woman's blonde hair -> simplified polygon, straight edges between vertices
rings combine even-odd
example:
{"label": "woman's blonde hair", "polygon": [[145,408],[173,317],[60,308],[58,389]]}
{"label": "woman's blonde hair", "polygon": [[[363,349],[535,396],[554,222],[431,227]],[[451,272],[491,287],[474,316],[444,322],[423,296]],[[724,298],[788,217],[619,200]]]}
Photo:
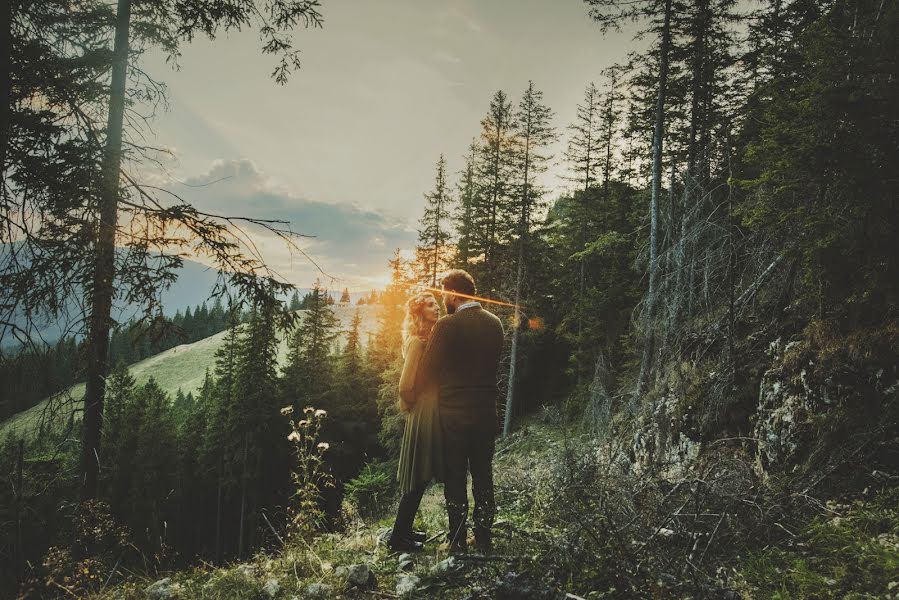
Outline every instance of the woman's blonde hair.
{"label": "woman's blonde hair", "polygon": [[433,299],[436,303],[436,298],[432,292],[420,292],[408,300],[406,304],[406,312],[402,327],[403,344],[412,336],[424,337],[428,332],[423,314],[423,308],[428,299]]}

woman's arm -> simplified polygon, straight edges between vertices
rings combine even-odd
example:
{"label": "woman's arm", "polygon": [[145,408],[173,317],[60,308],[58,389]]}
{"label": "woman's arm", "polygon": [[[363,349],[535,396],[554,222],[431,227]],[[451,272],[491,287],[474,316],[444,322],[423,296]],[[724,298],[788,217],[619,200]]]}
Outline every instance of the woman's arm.
{"label": "woman's arm", "polygon": [[409,339],[399,383],[399,409],[403,412],[407,412],[411,410],[415,403],[415,387],[416,375],[423,349],[423,343],[417,338]]}

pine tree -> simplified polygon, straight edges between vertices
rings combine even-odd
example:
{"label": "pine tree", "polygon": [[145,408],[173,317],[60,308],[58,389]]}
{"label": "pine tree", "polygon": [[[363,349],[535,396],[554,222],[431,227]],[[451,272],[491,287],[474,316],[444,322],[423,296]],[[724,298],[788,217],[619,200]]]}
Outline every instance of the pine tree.
{"label": "pine tree", "polygon": [[179,522],[175,531],[179,551],[188,556],[207,554],[215,549],[210,542],[214,539],[216,523],[213,518],[215,511],[210,509],[216,505],[217,470],[219,455],[215,449],[207,447],[209,420],[214,401],[214,383],[208,368],[202,385],[197,391],[196,400],[190,403],[190,408],[179,427],[178,446],[178,472],[180,504],[178,512]]}
{"label": "pine tree", "polygon": [[349,375],[353,373],[360,373],[362,370],[362,363],[361,328],[362,318],[358,308],[354,313],[347,336],[347,339],[341,357],[341,370],[344,375]]}
{"label": "pine tree", "polygon": [[565,156],[568,162],[571,174],[568,178],[582,190],[588,190],[597,180],[599,170],[602,164],[602,125],[603,97],[592,81],[585,90],[583,103],[576,106],[576,121],[567,127],[571,131]]}
{"label": "pine tree", "polygon": [[[577,105],[576,122],[568,127],[571,132],[566,155],[571,173],[571,178],[580,188],[574,197],[580,200],[575,206],[578,210],[575,218],[580,224],[578,235],[578,251],[582,251],[587,242],[588,231],[590,227],[588,200],[591,187],[596,180],[601,163],[602,141],[602,98],[596,86],[592,82],[586,87],[583,104]],[[580,359],[582,354],[584,298],[586,282],[586,257],[582,254],[579,259],[579,269],[577,301],[577,373],[579,378],[582,370]]]}
{"label": "pine tree", "polygon": [[392,257],[388,262],[391,274],[391,280],[382,294],[376,299],[379,306],[377,320],[378,324],[374,338],[374,353],[369,357],[376,372],[382,372],[395,362],[401,351],[401,331],[405,310],[405,304],[409,297],[409,287],[411,283],[408,273],[408,266],[400,254],[400,250],[396,249]]}
{"label": "pine tree", "polygon": [[186,396],[180,388],[178,388],[171,408],[172,415],[175,422],[179,427],[183,427],[186,421],[188,416],[193,410],[194,398],[190,391]]}
{"label": "pine tree", "polygon": [[109,461],[103,478],[113,514],[131,530],[139,547],[158,552],[165,539],[165,524],[176,512],[169,493],[175,486],[177,467],[177,443],[175,423],[169,408],[169,399],[152,378],[144,386],[136,386],[124,365],[120,364],[110,376],[107,398],[108,427],[104,431],[104,441]]}
{"label": "pine tree", "polygon": [[[586,352],[585,344],[584,319],[588,309],[585,297],[588,285],[588,253],[584,252],[587,243],[601,233],[597,230],[600,202],[609,200],[609,187],[614,169],[612,151],[615,144],[620,112],[617,82],[621,69],[616,66],[606,71],[609,80],[606,92],[602,94],[592,82],[586,88],[583,103],[577,106],[575,123],[569,126],[570,135],[566,155],[571,173],[570,180],[578,186],[573,195],[574,202],[566,211],[567,220],[577,224],[575,252],[579,253],[576,304],[576,350],[573,356],[578,382],[586,369],[583,357]],[[597,193],[601,181],[602,194]]]}
{"label": "pine tree", "polygon": [[194,313],[197,324],[197,331],[196,338],[190,341],[197,341],[201,339],[204,339],[216,332],[211,326],[210,317],[210,312],[204,301]]}
{"label": "pine tree", "polygon": [[103,442],[111,457],[118,457],[120,460],[112,460],[106,463],[106,469],[103,475],[105,495],[113,507],[125,506],[129,489],[128,475],[137,467],[132,461],[136,450],[138,423],[128,419],[136,387],[135,381],[124,364],[120,361],[110,374],[104,406],[104,420],[105,424]]}
{"label": "pine tree", "polygon": [[332,443],[327,461],[334,467],[335,474],[341,481],[355,476],[365,459],[379,453],[378,435],[380,427],[377,402],[378,378],[364,358],[362,350],[361,331],[362,317],[357,309],[350,324],[345,345],[337,361],[333,400],[324,405],[329,415],[322,432]]}
{"label": "pine tree", "polygon": [[398,456],[403,418],[398,412],[396,404],[400,370],[402,366],[402,325],[405,313],[405,305],[410,295],[410,283],[406,265],[398,248],[389,262],[391,277],[390,283],[379,297],[378,326],[371,342],[367,357],[372,369],[381,379],[378,394],[378,410],[381,417],[381,431],[379,435],[382,444],[390,456]]}
{"label": "pine tree", "polygon": [[544,191],[537,183],[537,177],[545,171],[551,156],[546,153],[548,146],[557,138],[551,122],[553,112],[542,103],[542,92],[535,89],[531,80],[515,115],[516,140],[519,145],[516,177],[518,193],[515,205],[519,214],[517,233],[518,253],[514,294],[514,319],[503,435],[507,436],[510,432],[513,413],[519,338],[521,325],[521,312],[519,306],[525,294],[525,266],[528,259],[528,244],[532,218],[535,210],[541,207],[541,202]]}
{"label": "pine tree", "polygon": [[324,397],[330,390],[333,379],[332,347],[339,330],[339,321],[333,312],[328,301],[329,293],[321,287],[320,282],[315,282],[304,317],[290,338],[287,364],[284,369],[285,399],[301,408],[306,405],[320,406]]}
{"label": "pine tree", "polygon": [[455,218],[458,237],[455,262],[465,268],[468,264],[471,257],[472,239],[478,234],[475,224],[475,210],[479,203],[478,193],[479,187],[476,177],[478,149],[477,142],[473,139],[469,148],[469,152],[464,158],[464,167],[457,188],[458,203]]}
{"label": "pine tree", "polygon": [[657,300],[659,273],[658,262],[659,244],[659,206],[662,187],[662,173],[663,147],[665,134],[666,96],[668,86],[672,31],[671,26],[673,11],[672,0],[642,0],[635,2],[616,0],[585,0],[593,7],[590,13],[592,18],[601,24],[604,30],[617,27],[621,21],[642,18],[654,19],[661,16],[662,21],[659,33],[658,68],[654,115],[651,180],[649,254],[649,279],[644,316],[643,356],[636,391],[637,396],[645,391],[655,348],[655,338],[653,324]]}
{"label": "pine tree", "polygon": [[432,192],[425,194],[426,203],[418,232],[419,238],[419,245],[416,249],[417,261],[417,269],[421,274],[421,281],[432,287],[437,287],[437,274],[447,269],[451,256],[449,229],[448,219],[452,203],[446,176],[446,162],[444,156],[441,154],[436,165],[435,185]]}
{"label": "pine tree", "polygon": [[277,357],[278,340],[276,331],[277,303],[273,292],[268,303],[254,305],[239,342],[234,396],[233,427],[231,435],[232,459],[238,462],[240,482],[240,516],[237,551],[239,557],[244,555],[245,550],[256,546],[255,535],[260,511],[273,505],[286,490],[289,480],[288,473],[289,447],[285,436],[271,435],[284,425],[279,411],[282,406],[278,380]]}
{"label": "pine tree", "polygon": [[514,193],[513,177],[515,164],[515,149],[513,114],[511,102],[503,90],[498,90],[491,100],[487,116],[482,119],[478,161],[477,179],[481,187],[476,196],[477,202],[473,210],[475,217],[473,225],[478,233],[477,237],[469,240],[470,250],[473,257],[483,256],[478,265],[471,265],[477,280],[481,282],[480,289],[488,293],[495,292],[503,266],[501,254],[502,244],[510,240],[518,215],[509,210],[509,199]]}

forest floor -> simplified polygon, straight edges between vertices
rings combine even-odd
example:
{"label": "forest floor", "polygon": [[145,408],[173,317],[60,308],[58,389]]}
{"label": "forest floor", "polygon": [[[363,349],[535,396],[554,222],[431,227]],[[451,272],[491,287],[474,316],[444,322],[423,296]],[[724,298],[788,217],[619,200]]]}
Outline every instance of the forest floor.
{"label": "forest floor", "polygon": [[596,448],[577,426],[554,423],[548,413],[521,428],[497,448],[495,479],[498,509],[493,553],[487,556],[475,554],[449,557],[442,535],[447,526],[441,486],[432,486],[424,496],[415,527],[434,537],[421,552],[410,556],[393,553],[383,544],[394,515],[365,519],[349,514],[344,532],[323,534],[309,540],[289,541],[282,549],[259,553],[247,561],[217,568],[207,564],[193,569],[151,576],[131,574],[126,580],[91,597],[97,600],[121,600],[186,598],[206,600],[324,598],[593,598],[899,598],[899,495],[894,484],[885,491],[844,503],[828,502],[819,514],[799,524],[793,520],[784,544],[748,545],[721,557],[684,555],[682,560],[712,563],[705,571],[718,574],[688,583],[639,565],[656,552],[658,565],[678,555],[677,533],[652,523],[643,539],[595,539],[573,536],[571,532],[600,531],[590,528],[608,517],[599,506],[587,513],[578,502],[591,492],[585,488],[568,497],[558,495],[560,476],[571,455],[595,454]]}

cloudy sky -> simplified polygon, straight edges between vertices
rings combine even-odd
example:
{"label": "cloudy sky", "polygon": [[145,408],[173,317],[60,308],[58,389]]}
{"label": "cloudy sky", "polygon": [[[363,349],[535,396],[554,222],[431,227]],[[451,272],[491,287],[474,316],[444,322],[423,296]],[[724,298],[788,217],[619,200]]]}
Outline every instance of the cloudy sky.
{"label": "cloudy sky", "polygon": [[[186,199],[218,212],[290,219],[295,230],[317,236],[302,245],[336,281],[327,284],[360,291],[385,282],[387,260],[394,248],[412,249],[417,238],[416,227],[424,205],[423,193],[432,188],[436,158],[443,152],[453,175],[461,168],[463,156],[496,89],[504,89],[516,104],[531,78],[555,113],[555,124],[563,135],[589,81],[602,82],[601,70],[626,56],[631,33],[602,36],[579,0],[321,0],[325,28],[297,33],[304,66],[282,87],[269,78],[275,60],[260,53],[256,33],[235,34],[184,46],[179,71],[172,71],[160,57],[149,57],[147,69],[168,85],[171,107],[155,124],[157,143],[172,148],[177,158],[169,167],[170,185]],[[305,288],[316,278],[316,268],[270,240],[260,239],[265,256],[284,277]],[[560,187],[561,163],[551,170],[547,183]],[[564,134],[555,154],[560,160]],[[190,187],[219,180],[205,187]]]}

